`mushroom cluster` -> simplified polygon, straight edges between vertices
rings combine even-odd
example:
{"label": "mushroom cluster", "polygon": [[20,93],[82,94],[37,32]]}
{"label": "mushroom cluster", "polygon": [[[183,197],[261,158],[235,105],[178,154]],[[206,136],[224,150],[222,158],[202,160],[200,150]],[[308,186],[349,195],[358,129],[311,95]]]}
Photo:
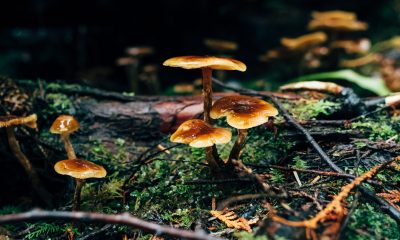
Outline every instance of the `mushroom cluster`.
{"label": "mushroom cluster", "polygon": [[[163,63],[164,66],[177,67],[188,69],[202,69],[203,96],[204,122],[207,124],[212,124],[212,120],[210,117],[210,113],[212,105],[212,70],[236,70],[244,72],[246,69],[246,65],[240,61],[228,58],[208,56],[183,56],[179,57],[174,57],[167,60]],[[212,169],[216,171],[224,165],[223,161],[219,157],[215,145],[206,147],[206,158],[208,163]]]}
{"label": "mushroom cluster", "polygon": [[82,160],[77,158],[75,151],[70,140],[69,135],[77,131],[80,127],[79,123],[73,116],[67,115],[61,115],[54,121],[49,131],[54,134],[59,134],[64,144],[65,149],[67,153],[68,159],[59,161],[55,164],[54,169],[58,174],[64,175],[68,175],[74,178],[76,183],[74,196],[73,201],[73,206],[72,210],[79,210],[80,204],[80,200],[81,190],[85,179],[90,178],[104,178],[107,174],[105,169],[101,166],[86,160]]}
{"label": "mushroom cluster", "polygon": [[316,12],[312,12],[312,18],[308,24],[308,29],[312,31],[318,31],[294,38],[290,38],[286,37],[281,39],[281,47],[276,49],[269,50],[264,54],[260,56],[260,61],[270,61],[276,59],[292,59],[298,65],[300,70],[307,69],[325,68],[336,67],[339,63],[338,58],[343,54],[364,54],[370,49],[371,45],[369,39],[365,38],[356,39],[348,35],[350,33],[364,31],[368,28],[368,24],[357,20],[357,14],[350,12],[335,10],[336,11]]}
{"label": "mushroom cluster", "polygon": [[[239,61],[230,58],[214,57],[188,56],[170,58],[164,62],[164,66],[179,67],[186,69],[194,69],[198,68],[202,69],[203,77],[204,118],[204,120],[194,119],[182,123],[175,133],[173,133],[170,139],[173,142],[188,144],[192,147],[199,148],[206,148],[206,160],[212,171],[218,172],[226,166],[231,167],[233,159],[239,159],[241,151],[244,145],[247,134],[247,129],[258,126],[267,122],[270,117],[275,116],[279,113],[272,105],[260,99],[253,97],[237,95],[223,97],[212,103],[212,70],[231,70],[246,71],[246,65]],[[238,136],[236,141],[226,162],[222,161],[218,155],[215,145],[228,143],[231,139],[232,135],[229,129],[213,127],[212,123],[212,119],[216,119],[226,117],[229,125],[234,128],[238,129]]]}

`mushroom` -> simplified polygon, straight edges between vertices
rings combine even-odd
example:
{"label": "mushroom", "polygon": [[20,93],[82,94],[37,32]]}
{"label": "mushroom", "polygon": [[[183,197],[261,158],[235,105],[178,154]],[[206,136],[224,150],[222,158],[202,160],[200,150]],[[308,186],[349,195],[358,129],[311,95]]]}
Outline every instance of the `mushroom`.
{"label": "mushroom", "polygon": [[231,133],[229,129],[221,128],[217,128],[210,125],[206,123],[202,120],[196,119],[191,119],[193,120],[188,120],[181,124],[177,130],[171,135],[170,140],[173,142],[188,144],[192,147],[199,148],[209,147],[215,144],[224,144],[228,143],[231,139]]}
{"label": "mushroom", "polygon": [[296,38],[282,38],[281,41],[282,46],[283,46],[288,49],[293,51],[308,50],[313,47],[317,45],[319,45],[327,41],[327,36],[325,33],[321,32],[316,32],[314,33],[307,34]]}
{"label": "mushroom", "polygon": [[278,110],[269,103],[258,98],[240,95],[233,96],[229,96],[221,98],[214,103],[210,114],[211,118],[216,119],[226,117],[228,124],[238,130],[238,136],[231,151],[227,164],[231,165],[233,159],[239,159],[241,150],[245,143],[245,139],[247,135],[247,129],[258,126],[267,122],[269,118],[278,114]]}
{"label": "mushroom", "polygon": [[319,29],[337,31],[362,31],[368,29],[368,24],[364,22],[358,21],[356,14],[350,12],[340,11],[330,11],[326,12],[313,12],[312,15],[313,19],[309,22],[308,27],[309,30],[315,30]]}
{"label": "mushroom", "polygon": [[6,128],[7,136],[9,145],[11,150],[19,161],[28,175],[31,181],[34,188],[41,198],[47,205],[51,206],[51,196],[49,192],[42,187],[39,177],[37,173],[29,160],[26,156],[22,151],[20,147],[19,143],[15,136],[13,126],[24,125],[30,128],[38,128],[36,123],[37,119],[37,114],[33,114],[25,117],[19,117],[10,115],[6,116],[0,116],[0,128]]}
{"label": "mushroom", "polygon": [[282,91],[294,91],[292,90],[298,91],[307,90],[316,91],[327,92],[333,94],[341,94],[344,88],[344,87],[332,82],[311,81],[302,81],[304,82],[300,82],[288,84],[281,86],[280,89]]}
{"label": "mushroom", "polygon": [[154,49],[152,47],[146,46],[139,46],[135,47],[129,47],[125,49],[125,51],[128,56],[129,57],[122,57],[118,59],[117,60],[117,65],[120,66],[125,66],[126,68],[127,76],[129,80],[130,88],[130,90],[137,94],[139,89],[138,87],[139,81],[139,72],[140,62],[143,57],[154,53]]}
{"label": "mushroom", "polygon": [[351,59],[343,60],[339,64],[343,67],[350,68],[354,68],[359,67],[372,63],[380,63],[383,59],[381,55],[377,53],[370,53],[355,59]]}
{"label": "mushroom", "polygon": [[61,140],[64,142],[64,146],[67,153],[68,159],[76,159],[76,155],[70,140],[69,135],[74,132],[78,130],[80,126],[76,119],[72,116],[68,115],[60,115],[53,123],[50,129],[50,132],[54,134],[60,134]]}
{"label": "mushroom", "polygon": [[330,11],[320,12],[316,11],[312,13],[312,17],[315,19],[328,19],[345,20],[349,21],[354,20],[357,18],[356,14],[352,12],[343,11],[339,10],[332,10],[334,11]]}
{"label": "mushroom", "polygon": [[90,178],[104,178],[107,173],[105,169],[101,166],[94,163],[86,160],[76,159],[70,159],[66,160],[59,161],[55,164],[54,168],[57,173],[63,175],[68,175],[74,178],[76,182],[74,197],[73,202],[73,210],[75,211],[79,209],[80,205],[80,200],[81,190],[85,179]]}
{"label": "mushroom", "polygon": [[[207,56],[182,56],[168,59],[162,64],[165,66],[176,67],[180,67],[186,69],[201,69],[203,78],[203,96],[204,120],[206,123],[211,124],[210,112],[212,105],[212,70],[236,70],[244,72],[246,69],[246,65],[240,61],[228,58]],[[209,165],[213,168],[223,165],[223,163],[218,156],[215,146],[206,148],[206,155]]]}

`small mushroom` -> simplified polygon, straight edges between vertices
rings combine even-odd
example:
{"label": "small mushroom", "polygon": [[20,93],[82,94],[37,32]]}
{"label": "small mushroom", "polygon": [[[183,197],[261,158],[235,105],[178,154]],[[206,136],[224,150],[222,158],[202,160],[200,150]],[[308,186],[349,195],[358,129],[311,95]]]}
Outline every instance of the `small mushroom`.
{"label": "small mushroom", "polygon": [[221,98],[214,103],[210,114],[211,118],[216,119],[226,117],[228,124],[238,130],[238,136],[232,149],[228,160],[228,164],[232,164],[232,159],[239,159],[241,150],[245,143],[245,139],[247,135],[247,129],[258,126],[267,122],[269,118],[278,114],[278,110],[269,103],[258,98],[240,95],[233,96],[229,96]]}
{"label": "small mushroom", "polygon": [[312,91],[316,91],[325,92],[333,94],[341,94],[344,88],[344,87],[332,82],[311,81],[302,81],[304,82],[300,82],[288,84],[281,86],[280,89],[282,91],[301,91],[305,90]]}
{"label": "small mushroom", "polygon": [[130,90],[134,92],[136,94],[138,94],[139,88],[138,86],[139,82],[139,71],[140,63],[143,57],[150,55],[154,53],[154,49],[152,47],[148,46],[138,46],[134,47],[129,47],[125,49],[125,51],[128,56],[129,57],[122,57],[118,59],[117,60],[117,65],[120,66],[125,66],[130,86]]}
{"label": "small mushroom", "polygon": [[80,205],[80,200],[81,190],[85,179],[90,178],[104,178],[107,173],[105,169],[101,166],[94,163],[86,160],[76,159],[69,159],[67,160],[63,160],[56,163],[54,167],[55,171],[59,174],[64,175],[68,175],[74,178],[76,182],[76,184],[73,202],[73,210],[75,211],[79,209]]}
{"label": "small mushroom", "polygon": [[35,169],[29,160],[26,156],[22,151],[20,147],[19,143],[15,136],[14,131],[14,126],[24,125],[30,128],[38,128],[36,123],[37,119],[37,114],[33,114],[26,117],[19,117],[10,115],[6,116],[0,116],[0,128],[6,128],[7,136],[9,145],[11,150],[19,161],[28,175],[31,181],[34,188],[44,202],[49,206],[51,206],[51,196],[49,192],[41,185],[39,177]]}
{"label": "small mushroom", "polygon": [[368,24],[364,22],[358,21],[356,14],[350,12],[340,11],[329,11],[327,12],[316,12],[312,13],[313,19],[309,22],[308,27],[309,30],[321,30],[344,31],[349,32],[352,31],[362,31],[368,29]]}
{"label": "small mushroom", "polygon": [[76,119],[72,116],[68,115],[60,115],[53,123],[50,129],[50,132],[54,134],[60,134],[61,138],[61,139],[64,143],[64,146],[67,153],[68,159],[76,159],[76,155],[70,140],[69,135],[74,132],[78,130],[80,126]]}
{"label": "small mushroom", "polygon": [[325,33],[321,32],[317,32],[308,34],[295,38],[282,38],[281,41],[282,46],[283,46],[288,49],[294,51],[307,50],[317,45],[319,45],[327,41],[327,36]]}
{"label": "small mushroom", "polygon": [[231,133],[229,129],[221,128],[217,128],[210,125],[206,123],[202,120],[197,119],[194,119],[183,122],[176,131],[176,132],[171,135],[170,140],[173,142],[188,144],[192,147],[199,148],[209,147],[215,144],[224,144],[228,143],[231,139]]}

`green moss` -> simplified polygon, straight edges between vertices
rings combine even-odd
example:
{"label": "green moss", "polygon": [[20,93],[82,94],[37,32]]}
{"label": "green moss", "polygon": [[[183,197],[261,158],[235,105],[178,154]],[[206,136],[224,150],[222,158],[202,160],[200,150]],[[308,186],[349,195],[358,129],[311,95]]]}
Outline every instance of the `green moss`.
{"label": "green moss", "polygon": [[362,131],[368,131],[369,133],[369,139],[372,140],[386,140],[388,139],[396,136],[400,130],[400,117],[392,117],[388,118],[382,116],[377,119],[363,119],[359,121],[355,122],[351,124],[352,129],[358,129]]}
{"label": "green moss", "polygon": [[329,115],[335,112],[340,109],[341,105],[340,103],[333,102],[326,100],[308,100],[302,101],[298,100],[300,101],[296,101],[288,102],[284,103],[285,107],[290,110],[290,112],[296,119],[301,120],[311,120],[321,115]]}
{"label": "green moss", "polygon": [[387,215],[382,213],[377,207],[371,204],[367,203],[358,206],[354,213],[351,217],[348,225],[345,232],[345,238],[348,239],[364,240],[371,239],[400,239],[400,232],[399,228],[394,220]]}

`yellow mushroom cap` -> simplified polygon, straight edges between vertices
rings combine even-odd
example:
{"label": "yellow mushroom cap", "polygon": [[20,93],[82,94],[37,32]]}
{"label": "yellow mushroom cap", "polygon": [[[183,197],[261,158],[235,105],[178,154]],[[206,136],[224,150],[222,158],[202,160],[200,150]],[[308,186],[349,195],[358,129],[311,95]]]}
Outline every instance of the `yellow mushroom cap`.
{"label": "yellow mushroom cap", "polygon": [[281,44],[285,47],[291,50],[299,50],[306,49],[325,42],[327,40],[327,36],[325,33],[321,32],[317,32],[308,34],[295,38],[282,38],[281,40]]}
{"label": "yellow mushroom cap", "polygon": [[80,179],[93,178],[103,178],[105,177],[107,173],[105,169],[102,166],[98,165],[86,160],[76,159],[70,159],[68,160],[64,160],[60,161],[55,164],[54,168],[56,172],[62,175],[68,175],[72,177]]}
{"label": "yellow mushroom cap", "polygon": [[25,117],[21,117],[12,115],[4,116],[0,116],[0,128],[14,126],[20,125],[24,125],[31,128],[36,128],[37,126],[37,115],[35,114],[30,115]]}
{"label": "yellow mushroom cap", "polygon": [[319,91],[326,92],[334,94],[339,94],[343,91],[344,87],[332,82],[311,81],[303,81],[305,82],[300,82],[288,84],[284,85],[280,87],[280,90],[284,91],[297,90],[306,90]]}
{"label": "yellow mushroom cap", "polygon": [[211,68],[217,70],[237,70],[242,72],[246,71],[246,65],[240,61],[234,59],[221,57],[207,56],[182,56],[178,57],[174,57],[167,60],[162,64],[165,66],[176,67],[180,67],[186,69]]}
{"label": "yellow mushroom cap", "polygon": [[232,136],[230,130],[223,128],[216,128],[208,124],[201,120],[196,119],[186,121],[180,125],[176,132],[171,135],[170,140],[173,142],[188,144],[192,147],[198,148],[209,147],[215,144],[224,144],[230,141]]}
{"label": "yellow mushroom cap", "polygon": [[278,110],[273,106],[267,102],[262,100],[258,98],[246,96],[238,95],[233,96],[229,96],[218,99],[214,104],[211,110],[210,115],[211,118],[216,119],[226,116],[227,122],[229,125],[238,129],[246,129],[254,127],[263,124],[267,122],[269,117],[278,115]]}
{"label": "yellow mushroom cap", "polygon": [[54,134],[65,134],[65,133],[69,134],[78,130],[80,126],[78,122],[73,116],[67,115],[60,115],[53,123],[50,129],[50,132]]}

